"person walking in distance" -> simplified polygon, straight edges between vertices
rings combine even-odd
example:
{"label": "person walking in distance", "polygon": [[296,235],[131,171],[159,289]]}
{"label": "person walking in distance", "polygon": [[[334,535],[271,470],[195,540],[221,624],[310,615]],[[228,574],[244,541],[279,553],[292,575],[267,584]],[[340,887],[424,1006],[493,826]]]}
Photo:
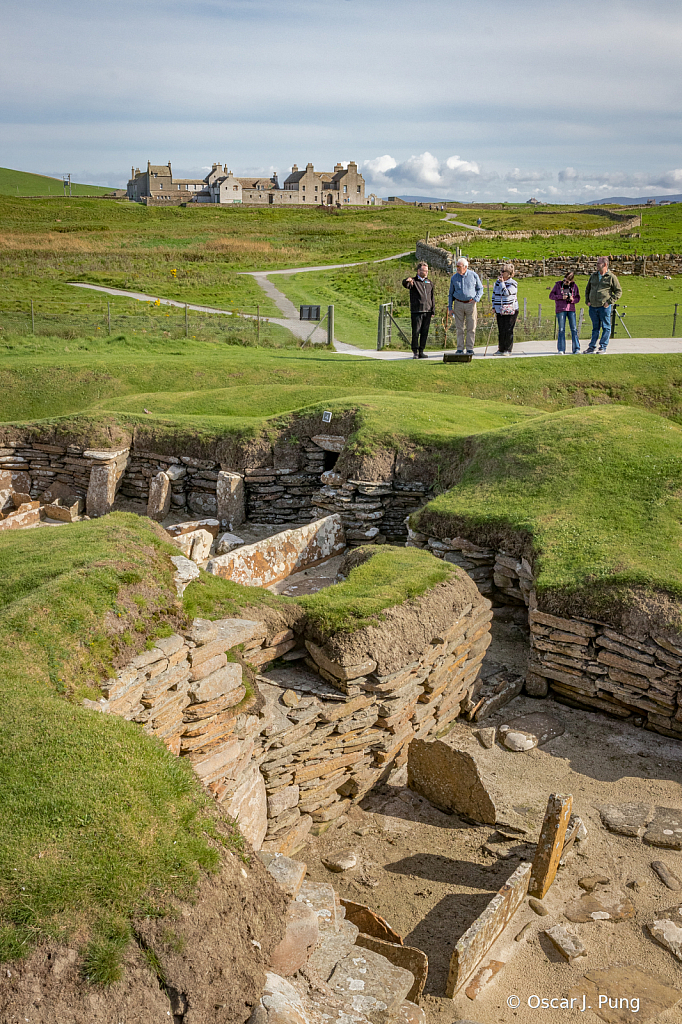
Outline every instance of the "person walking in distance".
{"label": "person walking in distance", "polygon": [[550,292],[549,298],[555,301],[556,316],[558,328],[557,339],[557,351],[561,354],[565,354],[565,338],[566,320],[568,319],[571,332],[573,354],[580,354],[580,343],[577,330],[575,306],[580,300],[580,293],[577,285],[574,280],[574,273],[570,271],[565,274],[563,280],[557,281]]}
{"label": "person walking in distance", "polygon": [[448,300],[448,308],[451,314],[454,310],[457,338],[457,353],[462,355],[466,341],[466,351],[473,355],[474,349],[477,320],[477,305],[483,295],[484,290],[480,277],[473,271],[468,269],[468,260],[464,257],[458,257],[456,264],[456,272],[451,278]]}
{"label": "person walking in distance", "polygon": [[611,316],[612,304],[622,296],[622,288],[615,274],[609,270],[607,257],[600,257],[597,261],[597,271],[590,275],[585,292],[585,301],[588,305],[590,318],[592,322],[592,330],[591,341],[584,354],[594,354],[595,350],[600,354],[606,352],[611,333]]}
{"label": "person walking in distance", "polygon": [[411,345],[414,359],[421,358],[428,358],[424,351],[427,342],[431,319],[435,311],[433,283],[428,279],[428,264],[422,261],[417,267],[415,277],[408,277],[402,281],[403,287],[409,288],[412,334]]}
{"label": "person walking in distance", "polygon": [[492,303],[496,316],[498,328],[498,349],[495,355],[511,355],[513,346],[513,333],[519,310],[517,294],[518,290],[517,283],[513,278],[514,268],[513,263],[505,263],[494,286],[492,296]]}

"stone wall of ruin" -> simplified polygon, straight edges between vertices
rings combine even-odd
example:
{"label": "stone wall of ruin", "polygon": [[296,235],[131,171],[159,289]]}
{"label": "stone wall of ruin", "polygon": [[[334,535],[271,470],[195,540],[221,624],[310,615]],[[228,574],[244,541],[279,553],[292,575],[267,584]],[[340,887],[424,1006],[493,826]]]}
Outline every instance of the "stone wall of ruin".
{"label": "stone wall of ruin", "polygon": [[[388,672],[371,656],[352,666],[289,628],[275,633],[262,622],[234,619],[216,621],[196,620],[187,632],[159,640],[103,685],[101,700],[84,702],[91,709],[123,716],[163,742],[174,754],[188,759],[199,778],[239,823],[254,847],[289,855],[300,847],[311,830],[320,833],[398,765],[405,763],[411,739],[442,735],[459,715],[461,703],[471,691],[490,640],[490,603],[458,578],[453,585],[452,612],[445,626],[405,663]],[[304,671],[288,672],[280,683],[276,669],[266,678],[259,673],[280,658],[296,662]],[[255,692],[248,695],[244,682],[246,676],[255,677]],[[390,632],[390,622],[375,632]]]}
{"label": "stone wall of ruin", "polygon": [[[682,254],[646,255],[615,254],[609,256],[610,267],[618,275],[658,276],[682,275]],[[597,256],[574,255],[541,259],[513,259],[515,269],[514,278],[562,276],[567,270],[572,270],[578,274],[590,274],[596,271]],[[416,247],[416,260],[426,260],[430,267],[453,274],[456,270],[455,263],[456,257],[454,251],[419,240]],[[471,257],[468,265],[483,278],[496,278],[502,262],[502,258]]]}
{"label": "stone wall of ruin", "polygon": [[561,617],[538,610],[532,569],[527,560],[503,551],[480,547],[464,538],[441,540],[411,531],[408,545],[431,549],[432,554],[462,567],[494,604],[527,608],[530,634],[530,656],[525,688],[530,695],[544,697],[551,690],[557,700],[589,710],[600,710],[668,736],[682,739],[682,646],[675,645],[655,631],[629,636],[607,622],[578,616]]}

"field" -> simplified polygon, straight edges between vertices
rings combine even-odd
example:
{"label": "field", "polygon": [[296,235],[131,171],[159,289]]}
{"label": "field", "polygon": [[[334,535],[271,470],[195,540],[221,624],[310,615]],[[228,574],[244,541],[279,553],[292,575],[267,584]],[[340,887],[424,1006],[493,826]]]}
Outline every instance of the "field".
{"label": "field", "polygon": [[[682,250],[682,204],[675,204],[668,207],[629,210],[619,206],[613,211],[626,216],[629,212],[642,216],[642,227],[629,228],[617,234],[593,237],[573,236],[516,240],[486,239],[485,232],[460,247],[470,256],[504,258],[540,258],[558,255],[589,255],[625,253],[635,254],[678,253]],[[469,207],[457,210],[457,219],[468,224],[475,224],[480,215],[484,231],[549,231],[562,229],[587,230],[611,226],[611,222],[604,216],[577,214],[574,207],[514,207],[508,210],[494,210]],[[453,225],[452,233],[466,230]]]}
{"label": "field", "polygon": [[[279,310],[245,271],[374,260],[412,250],[417,239],[449,230],[441,212],[407,206],[345,210],[259,210],[209,207],[157,209],[122,201],[82,199],[22,200],[0,196],[0,326],[4,335],[26,333],[30,328],[31,299],[37,334],[95,334],[106,326],[108,300],[114,333],[149,332],[150,326],[129,319],[153,314],[168,321],[165,328],[172,337],[182,333],[181,312],[158,310],[131,300],[71,287],[68,282],[86,282],[256,314],[277,317]],[[277,276],[272,281],[296,303],[335,304],[338,338],[364,347],[375,346],[378,302],[394,300],[399,316],[407,313],[407,295],[399,282],[413,266],[411,256],[392,262],[290,277]],[[598,239],[535,239],[511,243],[476,238],[466,247],[468,255],[540,256],[558,252],[676,251],[682,232],[682,211],[674,206],[643,211],[644,222],[639,240],[612,236]],[[679,282],[631,278],[624,297],[633,336],[671,336],[674,305],[682,293]],[[523,206],[502,210],[451,208],[468,224],[480,213],[486,228],[525,228],[541,226],[601,225],[606,219],[568,209],[548,213]],[[536,319],[538,303],[543,303],[542,335],[554,329],[546,296],[548,282],[531,278],[521,283],[521,299],[526,298],[529,315]],[[444,311],[447,281],[438,282],[438,310]],[[434,329],[432,343],[441,345],[444,337]],[[491,315],[486,299],[480,313]],[[529,322],[525,333],[538,334]]]}
{"label": "field", "polygon": [[[63,196],[64,191],[61,179],[4,168],[0,168],[0,195],[13,196]],[[103,195],[113,192],[111,188],[92,185],[85,185],[71,182],[71,196],[94,196]]]}

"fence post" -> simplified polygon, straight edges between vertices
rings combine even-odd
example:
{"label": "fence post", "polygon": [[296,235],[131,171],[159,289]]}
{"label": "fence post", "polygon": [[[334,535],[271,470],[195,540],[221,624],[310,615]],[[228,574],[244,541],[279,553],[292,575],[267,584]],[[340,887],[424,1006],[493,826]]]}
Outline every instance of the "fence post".
{"label": "fence post", "polygon": [[110,307],[110,303],[108,300],[107,305],[107,314],[108,330],[108,334],[111,335],[111,326]]}
{"label": "fence post", "polygon": [[546,268],[545,259],[544,256],[542,260],[543,272],[543,277],[546,276]]}
{"label": "fence post", "polygon": [[188,305],[186,302],[185,307],[185,336],[188,337],[189,333],[188,310]]}
{"label": "fence post", "polygon": [[612,307],[612,316],[611,331],[610,338],[615,338],[616,332],[617,308],[618,303],[614,303]]}
{"label": "fence post", "polygon": [[527,297],[524,297],[523,304],[523,320],[526,321],[527,317]]}
{"label": "fence post", "polygon": [[31,308],[32,330],[32,334],[35,335],[34,307],[33,300],[33,299],[31,299]]}
{"label": "fence post", "polygon": [[673,325],[672,330],[672,335],[673,339],[676,335],[676,326],[678,311],[678,303],[676,303],[674,307]]}
{"label": "fence post", "polygon": [[334,305],[328,305],[327,326],[327,344],[331,347],[333,347],[334,339]]}
{"label": "fence post", "polygon": [[541,325],[542,309],[542,306],[539,302],[538,307],[538,326],[540,329]]}
{"label": "fence post", "polygon": [[260,308],[257,304],[257,346],[259,346],[260,340]]}
{"label": "fence post", "polygon": [[578,340],[580,340],[580,336],[584,318],[584,307],[581,307],[578,322],[577,328]]}

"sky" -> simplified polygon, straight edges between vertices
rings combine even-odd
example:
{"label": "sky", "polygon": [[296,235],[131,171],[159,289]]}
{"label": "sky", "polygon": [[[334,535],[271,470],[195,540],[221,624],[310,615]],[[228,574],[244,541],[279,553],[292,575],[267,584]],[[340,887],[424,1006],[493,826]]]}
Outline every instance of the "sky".
{"label": "sky", "polygon": [[115,187],[125,186],[131,167],[171,161],[175,177],[203,176],[214,161],[226,164],[238,175],[279,173],[280,184],[294,163],[329,171],[336,162],[358,161],[367,189],[383,196],[405,194],[473,201],[523,201],[532,196],[552,202],[579,202],[615,195],[647,196],[682,192],[682,3],[678,0],[567,0],[359,0],[99,0],[29,0],[3,0],[3,29],[0,39],[0,165]]}

